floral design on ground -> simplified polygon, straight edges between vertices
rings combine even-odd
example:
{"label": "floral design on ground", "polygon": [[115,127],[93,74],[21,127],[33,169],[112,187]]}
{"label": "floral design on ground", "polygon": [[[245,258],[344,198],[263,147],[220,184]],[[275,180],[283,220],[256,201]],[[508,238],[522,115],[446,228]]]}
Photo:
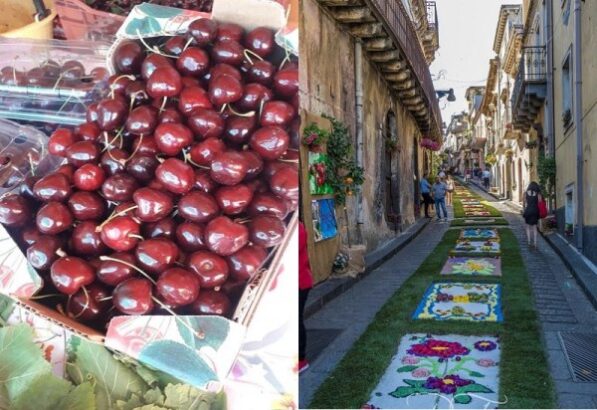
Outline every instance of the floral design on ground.
{"label": "floral design on ground", "polygon": [[451,342],[434,339],[430,339],[422,343],[414,344],[406,353],[422,357],[437,357],[445,359],[469,354],[470,350],[457,342]]}
{"label": "floral design on ground", "polygon": [[482,340],[477,342],[474,344],[475,349],[479,350],[480,351],[490,351],[494,350],[498,346],[494,342],[486,340]]}
{"label": "floral design on ground", "polygon": [[465,386],[474,383],[472,380],[463,379],[457,375],[448,375],[441,378],[435,377],[429,377],[425,382],[423,386],[427,389],[434,390],[438,390],[444,394],[454,394],[458,387]]}
{"label": "floral design on ground", "polygon": [[482,358],[482,359],[477,360],[476,363],[478,366],[485,367],[489,367],[496,366],[497,364],[496,362],[491,359]]}

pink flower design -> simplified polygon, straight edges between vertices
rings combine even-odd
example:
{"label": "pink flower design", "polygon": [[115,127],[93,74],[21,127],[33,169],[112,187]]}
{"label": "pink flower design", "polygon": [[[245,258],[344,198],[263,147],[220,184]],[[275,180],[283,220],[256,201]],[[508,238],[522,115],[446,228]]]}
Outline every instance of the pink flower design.
{"label": "pink flower design", "polygon": [[419,358],[411,356],[406,356],[402,359],[402,363],[405,364],[414,365],[412,364],[417,364],[420,360]]}
{"label": "pink flower design", "polygon": [[476,361],[476,364],[482,367],[491,367],[496,365],[496,363],[491,359],[490,359],[483,358]]}
{"label": "pink flower design", "polygon": [[422,368],[418,368],[414,370],[411,373],[413,377],[418,378],[422,378],[427,377],[431,374],[430,373],[427,369]]}

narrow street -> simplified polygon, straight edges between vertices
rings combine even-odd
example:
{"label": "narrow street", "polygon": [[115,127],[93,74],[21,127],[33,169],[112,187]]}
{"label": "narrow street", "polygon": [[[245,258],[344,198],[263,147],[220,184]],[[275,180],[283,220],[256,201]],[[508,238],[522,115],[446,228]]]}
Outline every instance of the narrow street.
{"label": "narrow street", "polygon": [[[433,221],[408,245],[367,277],[325,306],[306,321],[310,342],[311,367],[300,377],[300,406],[305,409],[312,401],[316,392],[327,379],[327,384],[318,394],[316,403],[341,407],[358,406],[346,398],[351,396],[351,391],[336,399],[324,396],[329,393],[334,394],[334,388],[346,374],[341,371],[335,371],[342,360],[353,357],[348,353],[361,338],[366,338],[366,330],[370,324],[378,319],[376,315],[393,294],[398,294],[404,284],[426,260],[434,257],[434,249],[447,231],[461,231],[462,227],[451,227],[446,223]],[[597,313],[564,264],[543,238],[539,237],[537,250],[530,250],[527,245],[522,218],[507,203],[498,201],[476,188],[472,188],[475,194],[480,196],[501,212],[509,225],[500,227],[500,232],[506,229],[512,232],[528,273],[534,301],[533,306],[537,313],[540,324],[542,347],[546,355],[557,401],[556,405],[561,408],[594,408],[597,404],[597,383],[577,382],[573,377],[562,341],[577,332],[597,334]],[[360,380],[364,384],[376,386],[377,382],[367,368],[360,369],[350,368],[354,371],[353,378]],[[496,402],[504,403],[509,397],[525,394],[519,391],[503,391],[501,387]],[[409,322],[399,333],[408,333],[421,327]],[[511,354],[511,350],[521,347],[501,345],[502,355]],[[506,324],[512,312],[505,302],[503,307]],[[459,328],[455,321],[452,327],[447,323],[444,329]],[[500,329],[499,325],[488,324],[492,329]],[[420,407],[421,402],[413,401],[413,407]],[[400,340],[395,340],[393,356]],[[536,373],[532,369],[528,369],[530,378]],[[343,368],[350,367],[350,363],[341,363]],[[356,390],[354,396],[363,397]],[[450,220],[454,214],[450,208]],[[517,334],[508,340],[516,340]],[[372,406],[363,408],[385,408]],[[366,394],[375,397],[371,391]],[[440,401],[440,408],[446,404]]]}

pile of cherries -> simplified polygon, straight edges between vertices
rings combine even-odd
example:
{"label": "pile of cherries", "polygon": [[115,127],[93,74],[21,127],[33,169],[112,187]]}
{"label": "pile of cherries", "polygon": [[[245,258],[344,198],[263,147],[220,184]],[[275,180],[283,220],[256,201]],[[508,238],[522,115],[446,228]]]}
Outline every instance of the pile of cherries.
{"label": "pile of cherries", "polygon": [[284,238],[286,223],[298,204],[298,67],[295,59],[275,44],[273,31],[262,27],[246,32],[239,26],[201,18],[190,25],[188,34],[159,40],[156,46],[127,40],[115,49],[113,61],[118,73],[109,79],[110,96],[88,106],[87,121],[74,129],[59,128],[51,136],[48,145],[49,153],[65,158],[65,164],[49,175],[28,177],[20,187],[20,193],[7,195],[0,199],[0,222],[7,226],[26,250],[28,262],[47,280],[40,299],[56,307],[66,315],[99,328],[115,314],[205,314],[230,315],[248,281],[268,266],[269,256]]}

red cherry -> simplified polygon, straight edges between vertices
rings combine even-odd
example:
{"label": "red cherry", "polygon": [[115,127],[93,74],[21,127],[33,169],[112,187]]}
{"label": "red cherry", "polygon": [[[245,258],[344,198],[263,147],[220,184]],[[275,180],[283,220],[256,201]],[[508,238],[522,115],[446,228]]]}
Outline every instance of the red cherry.
{"label": "red cherry", "polygon": [[253,151],[249,150],[242,152],[248,164],[248,168],[247,173],[244,179],[245,181],[249,181],[254,179],[260,175],[263,169],[264,165],[263,161],[260,155]]}
{"label": "red cherry", "polygon": [[286,202],[282,199],[270,193],[256,193],[246,212],[252,217],[261,214],[267,214],[275,216],[280,219],[285,219],[289,212]]}
{"label": "red cherry", "polygon": [[183,89],[189,87],[202,86],[202,83],[200,79],[193,77],[188,76],[184,76],[183,78],[182,76]]}
{"label": "red cherry", "polygon": [[48,141],[48,150],[50,154],[62,157],[66,157],[66,148],[73,144],[77,139],[72,130],[65,128],[59,128],[53,132]]}
{"label": "red cherry", "polygon": [[237,80],[242,81],[242,75],[238,68],[234,67],[229,64],[216,64],[210,71],[208,80],[212,80],[219,77],[221,75],[229,75],[237,79]]}
{"label": "red cherry", "polygon": [[221,184],[226,185],[235,185],[242,181],[246,175],[248,167],[247,161],[241,153],[234,151],[225,151],[215,157],[211,164],[211,170],[210,175],[212,179]]}
{"label": "red cherry", "polygon": [[129,201],[133,198],[133,194],[138,187],[138,183],[136,179],[127,173],[118,173],[107,178],[101,188],[102,193],[105,198],[109,200],[118,202]]}
{"label": "red cherry", "polygon": [[153,179],[155,171],[159,165],[159,161],[155,156],[151,156],[143,154],[137,154],[127,162],[126,167],[126,171],[135,178],[142,183],[148,183]]}
{"label": "red cherry", "polygon": [[170,217],[166,217],[156,222],[144,224],[143,229],[143,233],[145,238],[151,239],[160,237],[170,239],[174,238],[175,233],[177,226],[176,222]]}
{"label": "red cherry", "polygon": [[237,116],[230,116],[226,122],[226,128],[224,136],[226,140],[234,144],[244,144],[255,129],[257,124],[256,116],[245,117]]}
{"label": "red cherry", "polygon": [[260,124],[263,126],[279,126],[284,127],[288,125],[295,116],[295,110],[291,105],[283,101],[268,101],[263,106],[260,119]]}
{"label": "red cherry", "polygon": [[62,174],[68,178],[69,182],[73,182],[72,181],[74,175],[75,167],[71,164],[64,164],[57,168],[55,172],[58,173]]}
{"label": "red cherry", "polygon": [[262,266],[268,255],[267,251],[263,247],[252,245],[248,245],[231,255],[227,258],[231,276],[236,280],[246,281],[254,277],[254,276]]}
{"label": "red cherry", "polygon": [[200,76],[208,70],[210,65],[209,56],[205,51],[200,48],[193,47],[189,47],[181,53],[176,63],[177,70],[184,75],[193,76]]}
{"label": "red cherry", "polygon": [[199,277],[201,288],[215,288],[220,286],[227,280],[229,269],[226,259],[212,252],[199,250],[190,255],[188,263],[189,270]]}
{"label": "red cherry", "polygon": [[95,273],[93,268],[87,262],[80,258],[69,256],[58,258],[51,266],[51,279],[54,285],[59,292],[69,295],[73,295],[83,287],[92,283],[95,279]]}
{"label": "red cherry", "polygon": [[77,169],[74,174],[73,178],[73,182],[76,187],[81,190],[88,191],[95,191],[99,189],[102,185],[105,179],[105,173],[102,168],[97,165],[88,163]]}
{"label": "red cherry", "polygon": [[192,188],[199,190],[203,192],[210,193],[214,192],[218,185],[215,181],[213,181],[207,172],[202,170],[195,170],[195,182]]}
{"label": "red cherry", "polygon": [[177,70],[171,67],[163,66],[155,69],[147,81],[147,92],[153,99],[160,99],[164,97],[175,97],[182,91],[182,82],[181,77]]}
{"label": "red cherry", "polygon": [[194,110],[188,120],[188,126],[196,136],[202,139],[213,137],[218,137],[223,133],[225,124],[223,118],[216,112],[212,110],[199,108]]}
{"label": "red cherry", "polygon": [[165,302],[174,306],[183,306],[191,303],[198,297],[200,287],[198,278],[192,273],[186,270],[179,268],[170,268],[163,272],[160,276],[157,282],[156,287],[158,294],[162,297]]}
{"label": "red cherry", "polygon": [[130,112],[126,122],[126,130],[135,135],[145,135],[143,136],[151,135],[154,131],[158,123],[158,110],[154,107],[146,105],[141,105]]}
{"label": "red cherry", "polygon": [[[108,83],[110,91],[117,95],[124,96],[126,88],[130,84],[134,81],[131,76],[127,75],[123,75],[115,74],[108,79]],[[92,103],[88,108],[87,117],[87,121],[92,122],[96,121],[98,117],[94,118],[89,117],[91,114],[91,117],[97,116],[97,103],[94,108]]]}
{"label": "red cherry", "polygon": [[154,308],[154,304],[152,290],[153,288],[151,282],[146,279],[138,278],[131,278],[120,283],[113,291],[113,305],[122,313],[130,315],[143,315],[151,312]]}
{"label": "red cherry", "polygon": [[135,209],[136,204],[135,203],[131,201],[126,201],[128,202],[122,202],[117,205],[113,210],[113,215],[116,216],[127,216],[131,217],[135,219]]}
{"label": "red cherry", "polygon": [[176,194],[183,194],[191,190],[195,180],[195,175],[192,167],[189,165],[175,158],[168,158],[156,168],[156,179],[168,190]]}
{"label": "red cherry", "polygon": [[213,45],[212,52],[212,58],[214,62],[218,63],[222,63],[229,64],[233,66],[239,66],[242,62],[244,58],[244,51],[242,45],[238,41],[232,40],[220,40]]}
{"label": "red cherry", "polygon": [[[137,272],[131,266],[137,264],[133,254],[124,252],[118,252],[120,253],[115,253],[109,256],[110,259],[102,259],[96,272],[98,280],[110,286],[115,286],[124,281],[135,276]],[[115,260],[123,261],[122,263]]]}
{"label": "red cherry", "polygon": [[199,109],[210,109],[213,107],[208,94],[201,86],[191,86],[183,89],[179,97],[178,108],[181,113],[187,116],[193,115],[195,111]]}
{"label": "red cherry", "polygon": [[61,74],[64,79],[71,80],[77,80],[81,79],[81,77],[85,76],[85,67],[80,61],[70,60],[63,63],[62,67]]}
{"label": "red cherry", "polygon": [[126,151],[116,148],[112,148],[104,153],[101,158],[100,163],[103,170],[109,175],[114,175],[125,171],[126,162],[130,155]]}
{"label": "red cherry", "polygon": [[67,314],[74,319],[88,322],[97,320],[106,314],[111,304],[108,298],[109,298],[110,294],[106,288],[97,283],[94,283],[85,288],[85,290],[81,289],[70,298],[68,300],[66,307]]}
{"label": "red cherry", "polygon": [[225,293],[211,290],[202,290],[197,298],[190,306],[190,310],[193,314],[200,315],[213,315],[226,316],[229,314],[231,307],[230,301]]}
{"label": "red cherry", "polygon": [[183,115],[175,107],[171,106],[167,106],[159,115],[158,122],[159,124],[170,123],[183,123]]}
{"label": "red cherry", "polygon": [[180,215],[187,220],[199,223],[204,223],[212,219],[219,214],[219,208],[217,202],[211,195],[201,191],[192,191],[182,197],[178,203],[178,210]]}
{"label": "red cherry", "polygon": [[222,153],[226,150],[226,145],[220,138],[210,137],[192,146],[189,153],[192,161],[197,164],[203,166],[210,166],[216,156],[220,155]]}
{"label": "red cherry", "polygon": [[271,215],[262,214],[253,217],[249,225],[251,243],[267,248],[278,245],[282,241],[285,231],[285,227],[282,221],[276,217]]}
{"label": "red cherry", "polygon": [[10,194],[0,199],[0,223],[1,223],[7,226],[18,227],[22,226],[29,222],[32,215],[29,203],[22,197],[14,194]]}
{"label": "red cherry", "polygon": [[31,200],[37,200],[33,191],[33,185],[41,178],[34,176],[30,175],[25,178],[19,188],[19,193],[24,199]]}
{"label": "red cherry", "polygon": [[298,69],[288,69],[277,72],[274,78],[274,88],[277,94],[285,98],[290,98],[294,96],[298,91],[299,87]]}
{"label": "red cherry", "polygon": [[172,62],[168,58],[156,53],[150,53],[143,61],[140,72],[142,77],[146,82],[150,77],[152,73],[159,67],[173,67]]}
{"label": "red cherry", "polygon": [[94,122],[86,122],[77,126],[74,131],[75,135],[79,138],[84,141],[95,141],[100,137],[101,130],[98,125]]}
{"label": "red cherry", "polygon": [[96,162],[100,156],[100,150],[97,144],[93,142],[89,141],[78,141],[69,146],[65,151],[68,162],[76,167],[80,167],[84,165],[84,164]]}
{"label": "red cherry", "polygon": [[216,38],[218,41],[227,40],[232,40],[240,42],[242,39],[244,34],[244,30],[239,24],[221,22],[218,26],[217,34]]}
{"label": "red cherry", "polygon": [[249,32],[245,37],[244,42],[247,48],[264,58],[271,54],[275,44],[274,39],[274,34],[272,30],[268,28],[264,27],[257,27]]}
{"label": "red cherry", "polygon": [[274,77],[276,73],[276,69],[274,65],[270,62],[266,60],[261,61],[257,61],[252,64],[248,67],[247,76],[247,80],[253,83],[258,83],[264,86],[270,86]]}
{"label": "red cherry", "polygon": [[135,255],[140,268],[151,274],[160,274],[173,265],[177,260],[179,256],[179,252],[178,248],[171,240],[164,238],[156,238],[143,241],[136,248]]}
{"label": "red cherry", "polygon": [[113,57],[114,64],[118,72],[122,74],[135,74],[139,72],[143,59],[143,50],[137,42],[130,40],[128,40],[121,43],[115,51]]}
{"label": "red cherry", "polygon": [[249,239],[249,231],[247,227],[241,224],[235,222],[224,216],[220,216],[210,221],[207,225],[204,232],[204,238],[208,248],[219,255],[226,256],[231,255],[246,245]]}
{"label": "red cherry", "polygon": [[110,248],[118,252],[125,252],[133,249],[140,240],[136,237],[140,235],[140,228],[138,223],[134,219],[129,216],[118,216],[103,224],[101,231],[101,239]]}
{"label": "red cherry", "polygon": [[252,199],[254,192],[245,185],[239,184],[234,186],[225,186],[221,187],[216,191],[215,196],[217,203],[222,210],[223,213],[229,215],[238,215],[245,211]]}
{"label": "red cherry", "polygon": [[93,82],[99,82],[106,81],[108,80],[110,76],[109,72],[106,68],[102,67],[94,67],[90,72],[90,76],[93,80]]}
{"label": "red cherry", "polygon": [[37,199],[45,202],[56,201],[61,202],[66,201],[71,194],[72,191],[69,179],[61,173],[52,173],[42,178],[35,183],[33,187],[33,193]]}
{"label": "red cherry", "polygon": [[176,156],[187,146],[191,144],[193,140],[193,135],[190,129],[181,124],[174,124],[169,123],[165,124],[160,124],[156,129],[154,135],[155,140],[158,147],[161,152],[169,156]]}
{"label": "red cherry", "polygon": [[143,222],[155,222],[165,217],[172,211],[173,203],[171,196],[165,193],[149,188],[140,188],[134,192],[133,199],[138,207],[135,211],[135,215]]}
{"label": "red cherry", "polygon": [[36,217],[36,223],[39,231],[44,234],[55,235],[65,231],[71,227],[73,222],[72,216],[67,207],[61,203],[57,202],[49,202],[39,210]]}
{"label": "red cherry", "polygon": [[26,248],[36,243],[40,238],[44,236],[38,231],[36,226],[32,225],[22,229],[21,234],[21,242],[25,244]]}
{"label": "red cherry", "polygon": [[282,128],[275,126],[267,126],[259,129],[254,133],[252,135],[249,142],[252,149],[256,152],[263,158],[269,160],[273,160],[278,158],[288,149],[289,141],[289,136]]}
{"label": "red cherry", "polygon": [[277,171],[270,179],[270,188],[274,194],[290,201],[295,201],[299,199],[298,173],[298,169],[294,167],[284,167]]}
{"label": "red cherry", "polygon": [[101,129],[104,131],[112,131],[118,128],[124,124],[129,109],[123,99],[117,98],[113,99],[104,99],[98,103],[97,110],[98,117],[96,121]]}
{"label": "red cherry", "polygon": [[176,241],[181,249],[187,252],[192,252],[206,248],[203,238],[203,231],[204,229],[202,225],[195,223],[186,221],[177,226],[175,234]]}
{"label": "red cherry", "polygon": [[209,44],[213,42],[216,38],[218,31],[218,24],[213,20],[205,18],[201,18],[194,21],[189,25],[188,30],[195,40],[199,46],[204,46]]}
{"label": "red cherry", "polygon": [[236,106],[239,110],[244,111],[257,111],[260,107],[262,102],[264,103],[273,99],[273,93],[270,89],[263,85],[255,82],[245,85],[242,98],[236,102]]}
{"label": "red cherry", "polygon": [[27,259],[30,265],[35,269],[42,272],[49,270],[54,261],[59,258],[58,251],[61,246],[61,242],[56,236],[41,235],[36,242],[27,248]]}
{"label": "red cherry", "polygon": [[139,137],[134,140],[132,148],[131,148],[133,152],[137,152],[137,154],[154,156],[158,154],[159,150],[156,143],[154,138],[144,135],[143,138]]}
{"label": "red cherry", "polygon": [[76,225],[74,229],[73,229],[71,241],[73,251],[79,255],[98,255],[104,253],[107,249],[103,242],[102,242],[100,233],[96,229],[98,226],[94,221],[84,221]]}
{"label": "red cherry", "polygon": [[69,210],[76,219],[81,221],[90,220],[98,220],[104,216],[106,208],[106,201],[95,192],[77,191],[69,198],[68,203]]}
{"label": "red cherry", "polygon": [[225,104],[233,103],[243,97],[243,88],[241,82],[232,76],[226,74],[222,74],[210,81],[209,90],[209,98],[212,103],[217,106],[221,106]]}
{"label": "red cherry", "polygon": [[[184,50],[185,45],[186,47],[187,40],[184,36],[174,36],[169,39],[163,46],[164,52],[170,55],[179,56]],[[189,28],[190,31],[190,25]]]}

